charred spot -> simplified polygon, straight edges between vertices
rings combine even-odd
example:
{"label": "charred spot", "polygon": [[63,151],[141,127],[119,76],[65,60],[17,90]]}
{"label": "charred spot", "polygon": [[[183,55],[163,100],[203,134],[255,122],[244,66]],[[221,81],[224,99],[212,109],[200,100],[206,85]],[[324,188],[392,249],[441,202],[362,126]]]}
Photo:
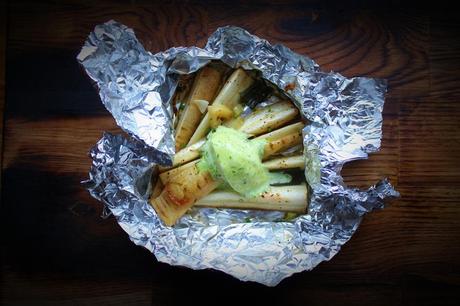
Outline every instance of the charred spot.
{"label": "charred spot", "polygon": [[290,83],[288,84],[284,87],[285,92],[286,91],[289,91],[295,89],[295,83]]}

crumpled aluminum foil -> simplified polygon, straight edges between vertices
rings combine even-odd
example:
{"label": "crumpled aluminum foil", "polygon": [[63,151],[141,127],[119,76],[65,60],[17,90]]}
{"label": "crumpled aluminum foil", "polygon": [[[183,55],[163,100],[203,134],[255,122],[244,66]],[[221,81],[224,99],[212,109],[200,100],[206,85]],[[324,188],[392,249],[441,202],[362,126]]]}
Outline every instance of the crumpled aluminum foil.
{"label": "crumpled aluminum foil", "polygon": [[[145,50],[131,29],[113,20],[95,27],[77,58],[89,75],[98,85],[101,99],[120,127],[131,135],[130,139],[106,133],[90,152],[93,162],[89,179],[85,183],[92,196],[104,202],[134,243],[150,250],[162,262],[198,269],[210,268],[222,271],[244,281],[253,281],[272,286],[294,273],[312,269],[321,262],[332,258],[355,232],[364,214],[374,209],[383,208],[385,198],[400,196],[386,179],[365,191],[349,188],[344,185],[340,172],[345,162],[366,158],[368,153],[377,151],[380,146],[383,107],[386,84],[383,80],[360,77],[348,79],[337,73],[323,73],[313,60],[295,53],[281,45],[272,45],[240,28],[227,26],[219,29],[211,35],[205,48],[173,48],[153,55]],[[147,200],[151,189],[150,180],[155,164],[170,164],[174,150],[171,102],[179,74],[193,73],[212,60],[220,60],[231,66],[260,70],[264,78],[284,90],[311,123],[303,129],[306,166],[305,177],[311,189],[308,213],[288,222],[282,220],[284,214],[279,212],[202,208],[194,208],[173,227],[164,226]]]}

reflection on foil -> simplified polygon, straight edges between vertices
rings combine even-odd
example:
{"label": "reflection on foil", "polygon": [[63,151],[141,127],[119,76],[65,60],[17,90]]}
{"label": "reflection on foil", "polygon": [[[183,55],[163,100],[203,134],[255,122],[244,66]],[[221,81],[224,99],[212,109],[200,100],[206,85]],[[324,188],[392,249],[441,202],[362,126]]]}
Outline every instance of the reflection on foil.
{"label": "reflection on foil", "polygon": [[[152,251],[159,261],[199,269],[211,268],[220,270],[244,281],[253,281],[272,286],[294,273],[312,269],[321,262],[332,258],[352,236],[365,213],[383,207],[385,198],[400,196],[386,179],[365,191],[349,188],[344,185],[340,172],[345,162],[366,158],[368,153],[377,151],[380,146],[383,107],[386,84],[384,80],[360,77],[348,79],[337,73],[323,73],[313,60],[295,53],[281,45],[272,45],[240,28],[230,26],[221,28],[211,35],[205,48],[174,48],[155,54],[146,51],[135,36],[133,30],[115,21],[110,21],[97,27],[90,35],[77,58],[98,87],[101,100],[114,117],[118,125],[133,137],[128,139],[106,133],[91,151],[93,162],[89,179],[85,183],[92,196],[104,203],[133,242]],[[194,208],[173,227],[165,227],[147,201],[150,190],[150,177],[157,174],[153,171],[155,164],[169,165],[174,151],[171,100],[177,84],[178,74],[191,74],[212,60],[220,60],[230,66],[259,70],[264,78],[284,90],[310,122],[303,130],[306,165],[305,177],[312,190],[308,214],[283,222],[283,213],[260,211],[202,208]]]}

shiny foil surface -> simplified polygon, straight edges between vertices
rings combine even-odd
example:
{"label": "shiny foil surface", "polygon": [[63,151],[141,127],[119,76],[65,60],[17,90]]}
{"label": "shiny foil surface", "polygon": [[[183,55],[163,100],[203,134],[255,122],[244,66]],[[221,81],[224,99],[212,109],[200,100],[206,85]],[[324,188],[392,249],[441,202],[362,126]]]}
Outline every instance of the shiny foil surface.
{"label": "shiny foil surface", "polygon": [[[98,88],[101,100],[123,130],[130,134],[129,138],[105,133],[89,153],[93,161],[89,179],[84,182],[92,196],[103,202],[134,243],[148,249],[162,262],[197,269],[211,268],[222,271],[244,281],[252,281],[273,286],[294,273],[312,269],[322,261],[330,260],[351,237],[358,227],[363,215],[371,210],[383,208],[385,198],[400,196],[385,178],[365,191],[346,187],[340,174],[343,165],[349,161],[366,158],[368,153],[377,151],[380,146],[383,106],[387,83],[383,80],[361,77],[348,79],[337,73],[323,73],[314,61],[296,53],[281,45],[272,45],[240,28],[229,26],[217,29],[210,37],[204,49],[177,47],[155,54],[146,51],[136,38],[132,29],[114,21],[97,26],[89,36],[77,58]],[[165,227],[148,201],[155,164],[169,165],[174,152],[171,100],[175,90],[179,74],[191,74],[211,61],[220,60],[232,67],[259,70],[264,78],[276,85],[299,107],[303,116],[311,122],[303,129],[306,164],[305,178],[311,188],[308,213],[289,221],[283,219],[284,213],[279,212],[202,208],[194,208],[172,227]]]}

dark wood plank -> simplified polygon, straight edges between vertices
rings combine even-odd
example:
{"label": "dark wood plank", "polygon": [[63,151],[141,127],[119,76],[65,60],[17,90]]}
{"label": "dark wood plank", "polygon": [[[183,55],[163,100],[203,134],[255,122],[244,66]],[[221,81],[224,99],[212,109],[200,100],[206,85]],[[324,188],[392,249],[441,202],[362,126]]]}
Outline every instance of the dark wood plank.
{"label": "dark wood plank", "polygon": [[[132,27],[147,49],[156,52],[178,45],[188,46],[193,45],[203,46],[208,36],[219,27],[230,24],[243,27],[255,34],[270,40],[274,43],[282,43],[302,54],[308,55],[317,61],[325,71],[332,70],[340,72],[348,76],[361,75],[388,78],[393,96],[401,89],[414,95],[421,91],[427,92],[428,85],[427,72],[428,66],[427,57],[428,15],[413,16],[409,12],[395,15],[393,11],[386,9],[379,11],[342,10],[333,6],[328,8],[320,8],[299,4],[291,6],[281,3],[268,5],[246,4],[236,5],[232,3],[222,4],[213,2],[205,4],[186,5],[168,4],[156,5],[151,3],[138,6],[128,7],[118,4],[99,4],[95,10],[91,5],[65,6],[12,4],[12,11],[17,10],[22,13],[12,21],[11,40],[11,49],[20,52],[32,48],[42,49],[49,44],[59,48],[78,50],[88,34],[96,25],[111,19],[115,19]],[[50,17],[63,27],[50,27],[45,30],[41,29]],[[28,23],[33,30],[19,25]]]}
{"label": "dark wood plank", "polygon": [[[136,30],[136,36],[142,40],[145,47],[153,52],[158,52],[168,48],[180,45],[188,46],[193,45],[204,45],[208,36],[207,23],[207,14],[206,5],[197,3],[192,5],[162,2],[160,6],[160,1],[128,4],[114,1],[102,1],[95,3],[91,1],[63,1],[69,4],[51,3],[43,4],[25,1],[15,2],[10,3],[11,14],[16,16],[11,22],[10,39],[12,49],[19,52],[27,50],[27,48],[48,49],[46,46],[52,45],[56,48],[63,48],[73,50],[79,50],[87,36],[94,28],[94,26],[112,19],[128,25]],[[62,27],[55,27],[47,21],[52,17],[54,24],[58,24]],[[27,24],[31,27],[24,28],[20,25]]]}
{"label": "dark wood plank", "polygon": [[[190,303],[190,298],[204,292],[213,301],[241,302],[254,300],[282,304],[419,305],[456,304],[460,285],[460,191],[459,140],[460,60],[459,21],[454,10],[404,7],[394,3],[350,4],[310,1],[233,2],[219,5],[213,1],[198,1],[167,3],[140,1],[125,3],[114,1],[66,1],[41,2],[11,1],[8,5],[6,94],[2,182],[2,213],[7,216],[3,223],[2,303],[8,305],[152,304],[157,305]],[[357,233],[333,260],[323,263],[313,271],[292,276],[275,288],[240,282],[220,272],[191,270],[158,263],[148,251],[133,245],[114,219],[100,219],[101,204],[89,196],[78,182],[86,178],[90,163],[87,152],[105,130],[115,132],[121,131],[100,102],[97,93],[76,62],[75,57],[87,35],[95,25],[113,18],[133,28],[147,49],[156,52],[175,46],[204,45],[207,38],[217,27],[230,24],[240,26],[274,43],[281,43],[317,61],[324,70],[335,70],[347,76],[362,75],[389,79],[389,87],[384,110],[382,149],[367,160],[346,164],[343,173],[347,184],[363,188],[386,176],[396,185],[403,197],[390,203],[386,209],[366,216]]]}
{"label": "dark wood plank", "polygon": [[[5,141],[8,145],[5,151],[4,160],[4,166],[7,170],[9,168],[22,169],[30,169],[54,172],[58,174],[77,174],[81,175],[88,172],[91,164],[91,159],[87,156],[89,151],[102,136],[102,132],[106,131],[114,133],[122,133],[120,128],[116,126],[113,117],[109,116],[105,116],[85,117],[81,116],[76,118],[68,117],[51,118],[44,120],[16,119],[8,119],[8,123],[5,131]],[[32,134],[28,131],[34,131]]]}
{"label": "dark wood plank", "polygon": [[20,103],[9,103],[6,109],[7,117],[20,117],[35,120],[48,117],[71,116],[102,116],[108,114],[100,100],[95,88],[76,61],[77,50],[72,51],[51,49],[47,51],[37,51],[22,55],[10,50],[8,54],[8,65],[14,68],[7,71],[8,87],[6,99],[12,101],[20,101]]}
{"label": "dark wood plank", "polygon": [[[3,2],[0,5],[0,23],[1,21],[0,28],[0,165],[2,164],[3,156],[3,136],[4,116],[5,94],[5,61],[6,39],[6,6]],[[0,175],[0,196],[2,191],[2,179]]]}

